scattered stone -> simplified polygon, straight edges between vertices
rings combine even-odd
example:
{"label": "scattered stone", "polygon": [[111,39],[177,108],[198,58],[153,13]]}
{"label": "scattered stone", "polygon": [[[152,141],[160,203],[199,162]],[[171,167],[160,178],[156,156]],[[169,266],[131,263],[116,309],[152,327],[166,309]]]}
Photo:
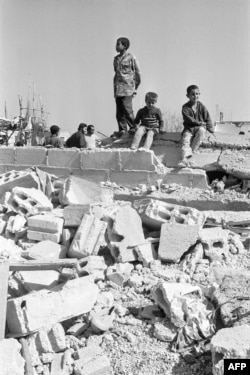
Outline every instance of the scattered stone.
{"label": "scattered stone", "polygon": [[161,230],[160,243],[158,253],[159,259],[170,262],[179,262],[183,254],[188,251],[191,246],[195,245],[199,235],[200,227],[199,225],[186,225],[175,223],[166,223],[162,225]]}
{"label": "scattered stone", "polygon": [[56,217],[50,214],[45,214],[43,215],[38,215],[32,216],[28,218],[28,228],[27,237],[32,240],[41,241],[49,240],[53,242],[57,243],[61,242],[63,225],[64,222],[62,218]]}

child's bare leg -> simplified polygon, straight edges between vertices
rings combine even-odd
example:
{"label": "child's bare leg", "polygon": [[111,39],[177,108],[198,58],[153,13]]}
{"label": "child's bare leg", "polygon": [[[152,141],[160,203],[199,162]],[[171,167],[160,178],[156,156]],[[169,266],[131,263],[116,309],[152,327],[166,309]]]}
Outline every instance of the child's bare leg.
{"label": "child's bare leg", "polygon": [[146,149],[150,149],[151,146],[153,142],[154,132],[154,130],[147,130],[146,138],[144,144],[144,148]]}
{"label": "child's bare leg", "polygon": [[182,160],[185,160],[187,157],[192,155],[192,150],[190,145],[191,143],[192,133],[191,133],[187,131],[183,133],[182,140],[181,155],[182,153]]}
{"label": "child's bare leg", "polygon": [[206,131],[207,130],[203,127],[200,127],[196,132],[193,140],[192,143],[191,147],[194,153],[198,151],[200,145],[204,139]]}
{"label": "child's bare leg", "polygon": [[131,149],[137,149],[143,136],[144,135],[146,130],[144,126],[139,126],[139,127],[135,134],[131,145]]}

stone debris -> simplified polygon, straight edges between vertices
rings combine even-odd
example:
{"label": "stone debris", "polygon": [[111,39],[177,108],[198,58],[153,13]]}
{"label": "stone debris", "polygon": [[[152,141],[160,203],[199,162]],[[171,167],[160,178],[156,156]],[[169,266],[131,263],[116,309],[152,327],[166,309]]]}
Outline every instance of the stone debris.
{"label": "stone debris", "polygon": [[[152,375],[177,373],[210,375],[213,364],[213,374],[222,375],[223,358],[250,358],[248,336],[250,311],[249,280],[250,259],[249,254],[250,235],[249,200],[249,180],[242,181],[229,175],[215,176],[207,190],[191,188],[201,171],[194,172],[190,168],[179,173],[189,179],[189,188],[168,181],[156,172],[157,164],[146,178],[142,177],[140,185],[132,184],[130,190],[108,180],[98,184],[81,177],[71,175],[64,181],[39,170],[13,171],[0,176],[0,257],[10,260],[8,289],[6,339],[0,341],[0,372],[4,375],[36,375]],[[145,157],[157,161],[153,152],[134,152],[132,157],[127,150],[119,151],[119,162],[113,153],[112,161],[131,169],[135,162],[139,167],[143,162],[142,174],[147,165]],[[120,170],[121,180],[126,178]],[[92,163],[86,153],[87,163]]]}
{"label": "stone debris", "polygon": [[57,243],[61,242],[62,232],[64,223],[62,218],[58,217],[48,214],[42,215],[36,215],[28,217],[28,228],[27,235],[28,239],[38,241],[42,241],[49,240],[53,242]]}
{"label": "stone debris", "polygon": [[170,262],[179,262],[184,253],[188,251],[190,247],[195,245],[199,237],[200,226],[196,224],[190,226],[177,223],[164,223],[161,227],[160,243],[158,253],[159,259]]}
{"label": "stone debris", "polygon": [[191,208],[173,204],[169,204],[155,199],[144,199],[140,200],[134,201],[133,206],[136,209],[140,216],[144,225],[154,230],[160,230],[162,223],[175,223],[191,225],[198,225],[201,227],[204,225],[206,217],[203,213],[193,208]]}
{"label": "stone debris", "polygon": [[42,191],[32,188],[26,188],[14,187],[11,192],[11,194],[8,200],[8,205],[11,206],[12,210],[15,212],[22,214],[26,216],[34,215],[38,214],[42,212],[47,212],[52,210],[53,206],[51,202]]}
{"label": "stone debris", "polygon": [[98,288],[89,277],[83,277],[72,280],[69,280],[64,286],[63,284],[49,290],[42,290],[38,292],[30,293],[22,297],[8,300],[7,307],[7,322],[9,330],[12,334],[19,335],[24,335],[40,329],[47,325],[56,323],[90,311],[95,304],[98,293]]}
{"label": "stone debris", "polygon": [[100,247],[105,246],[106,242],[104,237],[107,226],[107,224],[99,219],[92,215],[85,214],[81,222],[80,226],[79,226],[69,249],[68,255],[73,258],[77,258],[80,259],[87,256],[92,255],[97,255]]}
{"label": "stone debris", "polygon": [[20,343],[16,340],[12,338],[1,340],[0,341],[0,363],[1,375],[24,375],[24,369],[25,363],[24,359],[21,354],[21,347]]}
{"label": "stone debris", "polygon": [[250,358],[250,325],[241,325],[236,327],[230,328],[224,328],[218,331],[213,337],[211,341],[211,347],[213,367],[213,375],[224,375],[224,359],[228,358],[233,359],[243,359]]}

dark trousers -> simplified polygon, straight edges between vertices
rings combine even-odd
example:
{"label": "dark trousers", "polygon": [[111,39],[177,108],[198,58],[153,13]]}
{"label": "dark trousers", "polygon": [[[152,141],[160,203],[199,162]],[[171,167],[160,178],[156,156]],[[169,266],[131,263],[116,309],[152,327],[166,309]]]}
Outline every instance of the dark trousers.
{"label": "dark trousers", "polygon": [[118,124],[119,131],[123,130],[127,131],[127,126],[130,128],[134,128],[134,115],[132,105],[132,95],[130,96],[117,97],[115,98],[116,102],[116,117]]}

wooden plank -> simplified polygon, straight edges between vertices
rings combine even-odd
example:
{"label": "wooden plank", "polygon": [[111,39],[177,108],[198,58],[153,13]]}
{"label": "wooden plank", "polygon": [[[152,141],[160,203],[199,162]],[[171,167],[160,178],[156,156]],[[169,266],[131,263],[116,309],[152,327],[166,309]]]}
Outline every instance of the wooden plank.
{"label": "wooden plank", "polygon": [[5,337],[6,318],[7,300],[8,286],[9,266],[9,261],[6,259],[0,259],[0,340],[4,339]]}
{"label": "wooden plank", "polygon": [[20,262],[10,262],[10,263],[9,267],[10,271],[23,271],[44,270],[57,270],[60,268],[68,267],[71,268],[77,268],[78,264],[78,260],[74,258],[72,259],[57,259],[49,261],[47,260],[41,261],[43,260],[32,260]]}

